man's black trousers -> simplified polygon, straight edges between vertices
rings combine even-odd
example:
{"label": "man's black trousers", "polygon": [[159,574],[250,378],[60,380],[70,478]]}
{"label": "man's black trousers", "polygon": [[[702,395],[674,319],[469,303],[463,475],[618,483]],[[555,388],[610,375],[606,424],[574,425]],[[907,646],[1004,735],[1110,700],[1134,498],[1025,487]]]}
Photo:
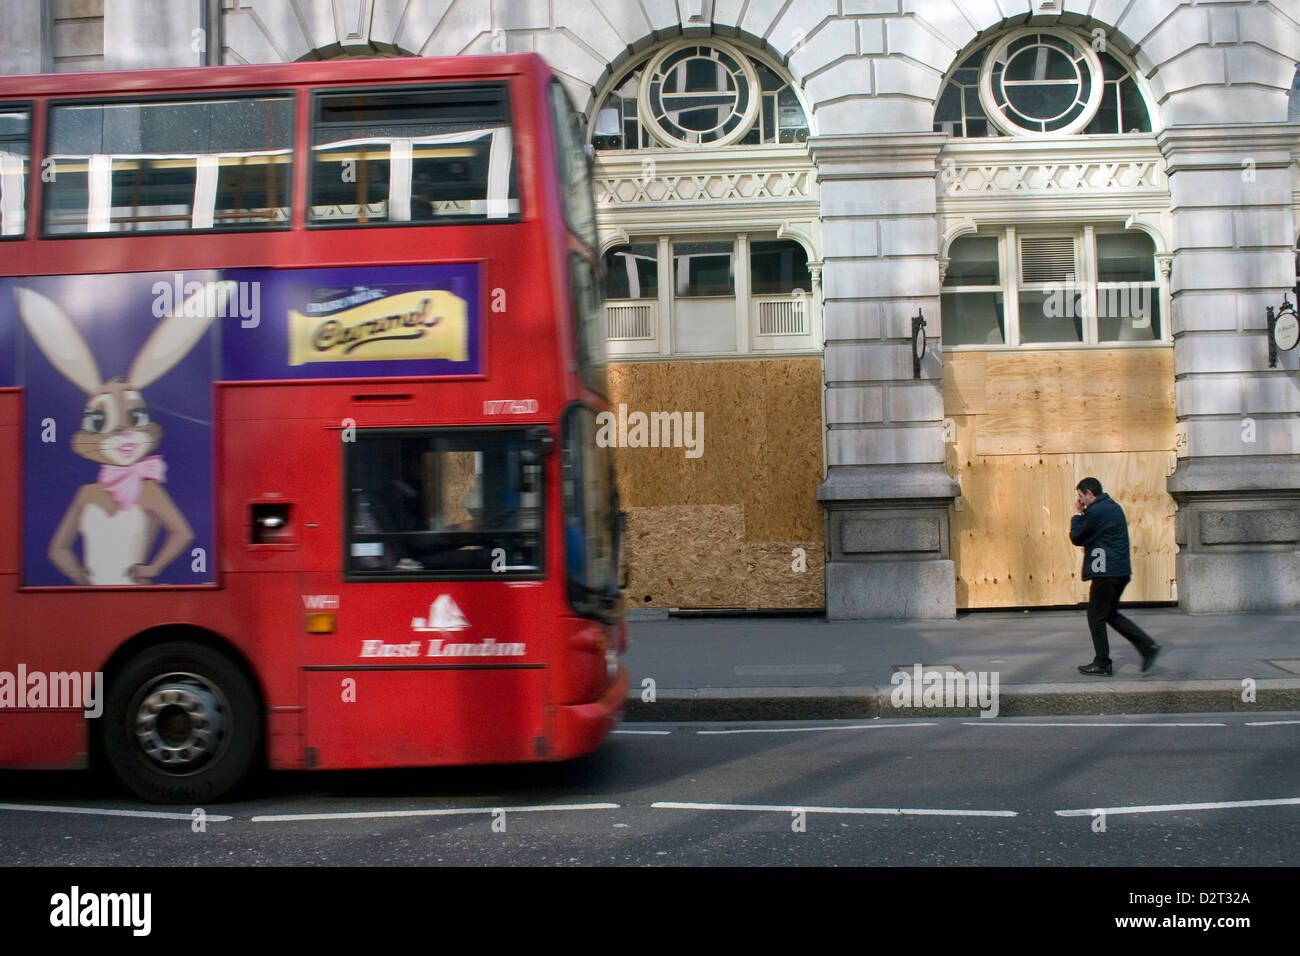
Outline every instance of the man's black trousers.
{"label": "man's black trousers", "polygon": [[1133,622],[1117,612],[1120,598],[1131,577],[1119,577],[1098,577],[1092,579],[1087,617],[1094,647],[1095,655],[1093,663],[1104,666],[1111,665],[1107,627],[1108,623],[1136,647],[1139,653],[1145,656],[1154,645],[1154,640]]}

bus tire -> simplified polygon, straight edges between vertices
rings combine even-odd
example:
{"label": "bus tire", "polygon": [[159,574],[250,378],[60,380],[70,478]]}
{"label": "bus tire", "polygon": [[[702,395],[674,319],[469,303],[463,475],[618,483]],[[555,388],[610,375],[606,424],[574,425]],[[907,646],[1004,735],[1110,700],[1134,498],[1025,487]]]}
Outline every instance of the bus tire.
{"label": "bus tire", "polygon": [[262,741],[262,723],[257,695],[249,677],[228,656],[200,644],[168,643],[152,646],[127,662],[108,687],[101,733],[104,757],[117,779],[140,798],[154,803],[199,803],[219,799],[237,786],[254,766]]}

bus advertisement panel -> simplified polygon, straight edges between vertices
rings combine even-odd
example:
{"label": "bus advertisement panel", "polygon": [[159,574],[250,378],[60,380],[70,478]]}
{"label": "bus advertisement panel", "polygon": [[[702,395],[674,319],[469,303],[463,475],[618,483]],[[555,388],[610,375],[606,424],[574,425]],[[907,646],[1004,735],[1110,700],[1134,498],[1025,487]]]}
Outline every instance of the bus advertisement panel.
{"label": "bus advertisement panel", "polygon": [[223,380],[475,376],[483,373],[479,282],[475,263],[377,268],[279,270],[243,269],[109,275],[0,278],[0,339],[15,341],[12,378],[25,389],[23,586],[127,586],[135,584],[213,585],[219,562],[213,532],[213,382]]}

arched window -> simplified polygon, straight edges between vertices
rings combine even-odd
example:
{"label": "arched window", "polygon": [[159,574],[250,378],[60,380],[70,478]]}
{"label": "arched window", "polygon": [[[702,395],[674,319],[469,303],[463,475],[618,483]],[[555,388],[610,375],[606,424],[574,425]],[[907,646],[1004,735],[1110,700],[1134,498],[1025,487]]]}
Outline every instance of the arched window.
{"label": "arched window", "polygon": [[609,250],[603,257],[603,273],[605,285],[605,296],[606,300],[641,299],[653,299],[658,297],[658,267],[657,248],[654,243],[640,243],[631,245],[622,245]]}
{"label": "arched window", "polygon": [[798,143],[807,140],[809,129],[806,116],[792,85],[769,65],[727,43],[712,39],[679,41],[659,49],[624,71],[605,97],[595,117],[592,142],[597,150],[697,147]]}
{"label": "arched window", "polygon": [[751,272],[751,292],[755,295],[791,295],[811,292],[811,278],[807,265],[807,253],[799,243],[788,240],[762,241],[751,241],[750,248]]}
{"label": "arched window", "polygon": [[1007,32],[964,58],[942,89],[936,105],[934,130],[960,138],[1006,136],[1031,137],[1095,134],[1147,133],[1152,130],[1150,114],[1134,75],[1116,57],[1069,31],[1029,28]]}

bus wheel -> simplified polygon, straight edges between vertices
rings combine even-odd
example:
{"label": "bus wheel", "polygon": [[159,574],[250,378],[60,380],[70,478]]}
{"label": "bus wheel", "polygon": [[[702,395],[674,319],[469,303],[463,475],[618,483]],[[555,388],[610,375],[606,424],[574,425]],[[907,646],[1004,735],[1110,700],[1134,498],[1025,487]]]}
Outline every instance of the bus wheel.
{"label": "bus wheel", "polygon": [[256,694],[249,678],[226,655],[197,644],[171,643],[151,647],[127,663],[109,687],[103,717],[103,746],[107,762],[120,781],[140,798],[157,803],[192,803],[216,800],[234,788],[252,768],[259,750],[262,730]]}

